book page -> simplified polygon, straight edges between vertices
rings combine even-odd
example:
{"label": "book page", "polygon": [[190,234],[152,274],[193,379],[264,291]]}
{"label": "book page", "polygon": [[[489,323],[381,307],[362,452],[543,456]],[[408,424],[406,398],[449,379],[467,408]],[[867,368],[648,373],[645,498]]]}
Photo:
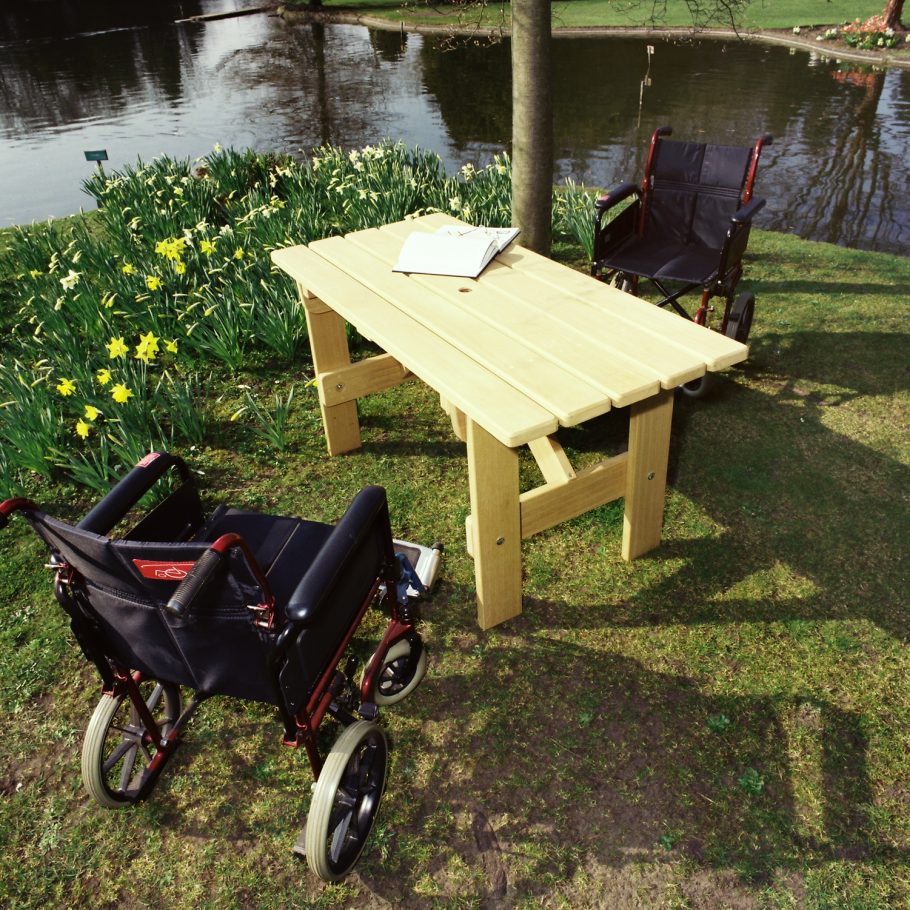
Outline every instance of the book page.
{"label": "book page", "polygon": [[519,229],[512,227],[500,228],[484,226],[456,225],[446,225],[439,228],[435,233],[460,236],[466,236],[470,234],[482,234],[497,244],[497,252],[502,252],[515,238],[519,233]]}
{"label": "book page", "polygon": [[393,270],[403,272],[445,275],[473,278],[477,277],[486,265],[498,251],[497,243],[480,231],[462,234],[415,232],[406,239]]}

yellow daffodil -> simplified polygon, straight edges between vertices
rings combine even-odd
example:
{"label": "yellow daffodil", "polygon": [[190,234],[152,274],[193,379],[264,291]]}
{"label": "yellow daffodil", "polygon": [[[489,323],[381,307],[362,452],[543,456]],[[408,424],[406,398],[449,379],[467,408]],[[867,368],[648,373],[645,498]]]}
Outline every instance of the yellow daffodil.
{"label": "yellow daffodil", "polygon": [[166,257],[167,259],[178,262],[181,258],[186,246],[186,240],[182,238],[160,240],[155,247],[155,252]]}
{"label": "yellow daffodil", "polygon": [[237,247],[234,252],[233,257],[234,259],[239,260],[244,257],[245,253],[242,247]]}
{"label": "yellow daffodil", "polygon": [[169,340],[165,342],[165,347],[168,353],[176,354],[178,350],[178,344],[176,340]]}
{"label": "yellow daffodil", "polygon": [[127,402],[133,396],[133,392],[128,388],[122,384],[118,383],[112,387],[112,397],[115,402],[123,404]]}
{"label": "yellow daffodil", "polygon": [[121,268],[122,272],[127,275],[131,275],[135,273],[136,269],[131,263],[125,263]]}
{"label": "yellow daffodil", "polygon": [[215,243],[206,239],[200,241],[199,246],[200,250],[203,254],[207,256],[211,256],[215,251]]}
{"label": "yellow daffodil", "polygon": [[160,288],[162,285],[161,279],[158,276],[150,275],[146,277],[146,285],[149,290],[154,291]]}
{"label": "yellow daffodil", "polygon": [[39,277],[45,273],[37,269],[32,269],[29,273],[30,277],[34,279]]}
{"label": "yellow daffodil", "polygon": [[76,423],[75,430],[76,434],[81,438],[84,439],[88,437],[90,430],[90,425],[81,419]]}
{"label": "yellow daffodil", "polygon": [[128,352],[128,348],[122,336],[115,338],[112,337],[110,341],[106,346],[110,359],[115,359],[119,357],[125,357]]}
{"label": "yellow daffodil", "polygon": [[175,265],[175,272],[180,275],[185,274],[186,270],[186,264],[182,261],[178,261]]}
{"label": "yellow daffodil", "polygon": [[84,415],[87,420],[93,422],[100,416],[102,412],[98,408],[91,405],[86,405]]}
{"label": "yellow daffodil", "polygon": [[111,382],[112,375],[109,369],[99,369],[96,373],[96,379],[101,386],[105,386]]}
{"label": "yellow daffodil", "polygon": [[159,350],[159,338],[155,336],[151,331],[144,335],[140,335],[140,342],[136,349],[135,357],[147,363],[154,359]]}
{"label": "yellow daffodil", "polygon": [[60,381],[56,387],[56,389],[62,396],[67,397],[74,393],[76,386],[74,379],[61,378]]}

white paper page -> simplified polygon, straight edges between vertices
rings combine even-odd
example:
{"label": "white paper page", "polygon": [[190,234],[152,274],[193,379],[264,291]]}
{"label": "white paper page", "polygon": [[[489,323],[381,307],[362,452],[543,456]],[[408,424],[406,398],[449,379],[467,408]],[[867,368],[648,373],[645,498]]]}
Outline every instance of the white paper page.
{"label": "white paper page", "polygon": [[497,251],[496,245],[492,243],[490,238],[481,233],[474,233],[461,235],[415,232],[406,239],[393,270],[394,271],[476,278]]}
{"label": "white paper page", "polygon": [[497,243],[497,252],[502,252],[515,238],[519,233],[519,229],[514,227],[502,228],[483,226],[457,225],[445,225],[437,229],[436,234],[445,234],[463,236],[470,234],[482,234],[488,237],[490,241]]}

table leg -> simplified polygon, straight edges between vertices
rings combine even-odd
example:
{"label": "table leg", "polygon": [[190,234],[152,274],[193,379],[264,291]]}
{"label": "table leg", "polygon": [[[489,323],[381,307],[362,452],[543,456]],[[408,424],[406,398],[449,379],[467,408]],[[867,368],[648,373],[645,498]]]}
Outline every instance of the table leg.
{"label": "table leg", "polygon": [[622,548],[622,559],[630,560],[658,546],[661,540],[674,391],[662,390],[656,395],[631,406],[625,501],[624,530]]}
{"label": "table leg", "polygon": [[453,432],[460,441],[465,442],[467,438],[466,419],[466,415],[443,396],[440,396],[440,404],[445,413],[449,415]]}
{"label": "table leg", "polygon": [[519,492],[519,452],[504,445],[473,421],[467,419],[467,448],[470,494],[472,512],[470,549],[474,557],[479,624],[483,630],[521,614],[521,538]]}
{"label": "table leg", "polygon": [[[318,381],[321,374],[347,366],[351,364],[344,320],[319,299],[306,296],[306,292],[302,290],[301,295],[305,309],[309,338],[315,373]],[[323,391],[320,386],[320,404],[329,455],[340,454],[361,448],[361,440],[356,401],[347,401],[332,405],[325,404]]]}

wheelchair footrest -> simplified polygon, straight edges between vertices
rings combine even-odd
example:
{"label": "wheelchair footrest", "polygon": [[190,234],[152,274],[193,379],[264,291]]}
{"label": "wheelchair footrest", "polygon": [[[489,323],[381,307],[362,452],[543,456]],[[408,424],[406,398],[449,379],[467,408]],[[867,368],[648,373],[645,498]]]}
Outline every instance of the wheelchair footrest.
{"label": "wheelchair footrest", "polygon": [[[407,558],[427,592],[431,591],[436,581],[443,547],[439,544],[435,544],[430,547],[405,541],[393,539],[394,552],[402,554]],[[421,595],[412,587],[408,587],[408,596],[416,598]]]}

